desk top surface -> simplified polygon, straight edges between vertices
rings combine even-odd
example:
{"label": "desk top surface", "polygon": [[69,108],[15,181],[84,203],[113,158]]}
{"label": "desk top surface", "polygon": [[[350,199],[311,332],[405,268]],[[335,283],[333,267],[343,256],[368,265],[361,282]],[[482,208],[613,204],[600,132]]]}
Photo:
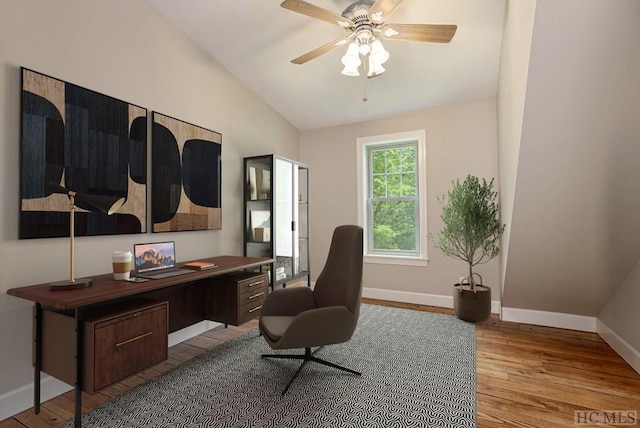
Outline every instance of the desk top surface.
{"label": "desk top surface", "polygon": [[216,268],[201,270],[195,270],[191,273],[163,279],[151,279],[145,282],[135,283],[122,280],[114,280],[112,273],[104,274],[90,277],[93,285],[84,288],[60,291],[50,291],[50,283],[14,288],[7,290],[7,294],[59,309],[75,309],[148,292],[217,276],[236,271],[258,267],[265,264],[272,263],[274,259],[253,257],[233,256],[227,255],[196,260],[216,263]]}

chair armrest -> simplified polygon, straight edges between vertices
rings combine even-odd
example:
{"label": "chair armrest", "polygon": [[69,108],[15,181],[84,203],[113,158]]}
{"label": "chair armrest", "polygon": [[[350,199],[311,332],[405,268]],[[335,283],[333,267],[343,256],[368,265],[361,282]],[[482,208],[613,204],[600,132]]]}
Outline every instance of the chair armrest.
{"label": "chair armrest", "polygon": [[292,287],[275,290],[269,294],[263,304],[260,316],[295,316],[302,312],[316,307],[313,291],[307,287]]}
{"label": "chair armrest", "polygon": [[314,347],[345,342],[350,339],[355,329],[357,323],[357,319],[345,306],[331,306],[321,308],[311,309],[298,314],[287,329],[275,346],[271,346],[275,349],[284,349]]}

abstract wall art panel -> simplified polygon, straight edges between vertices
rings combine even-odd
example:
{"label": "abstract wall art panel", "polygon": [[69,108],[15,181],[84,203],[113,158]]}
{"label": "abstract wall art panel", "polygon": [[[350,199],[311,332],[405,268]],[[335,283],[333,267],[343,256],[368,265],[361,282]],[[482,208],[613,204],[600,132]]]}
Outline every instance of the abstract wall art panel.
{"label": "abstract wall art panel", "polygon": [[209,230],[222,228],[221,190],[221,152],[222,134],[158,113],[153,111],[152,143],[152,232]]}
{"label": "abstract wall art panel", "polygon": [[66,195],[56,194],[46,196],[44,189],[45,183],[51,181],[73,191],[97,195],[126,196],[126,202],[116,213],[109,216],[103,213],[77,209],[75,216],[75,236],[146,233],[146,165],[147,109],[26,69],[22,67],[21,146],[21,190],[20,239],[69,236],[69,201]]}

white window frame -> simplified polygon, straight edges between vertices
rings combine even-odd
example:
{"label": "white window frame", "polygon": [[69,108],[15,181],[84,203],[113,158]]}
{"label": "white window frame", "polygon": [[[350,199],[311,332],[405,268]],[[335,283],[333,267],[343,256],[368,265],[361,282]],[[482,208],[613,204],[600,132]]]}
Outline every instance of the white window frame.
{"label": "white window frame", "polygon": [[[426,266],[428,261],[427,250],[427,222],[426,137],[425,129],[405,132],[381,135],[362,137],[356,138],[357,158],[357,209],[358,223],[364,230],[364,263],[370,263],[389,264],[419,266]],[[369,253],[368,237],[371,236],[369,228],[367,210],[367,199],[369,178],[367,154],[367,147],[371,146],[395,144],[405,142],[417,142],[418,182],[418,222],[420,230],[419,235],[419,256],[380,254]]]}

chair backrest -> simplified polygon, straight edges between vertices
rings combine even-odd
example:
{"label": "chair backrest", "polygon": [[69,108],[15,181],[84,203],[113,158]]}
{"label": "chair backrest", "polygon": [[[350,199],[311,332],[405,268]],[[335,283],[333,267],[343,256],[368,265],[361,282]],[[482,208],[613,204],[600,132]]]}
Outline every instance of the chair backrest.
{"label": "chair backrest", "polygon": [[324,267],[317,279],[314,288],[316,303],[319,307],[334,306],[338,305],[347,307],[357,319],[359,315],[362,287],[363,253],[363,230],[360,226],[352,225],[337,226],[334,231],[327,259]]}

